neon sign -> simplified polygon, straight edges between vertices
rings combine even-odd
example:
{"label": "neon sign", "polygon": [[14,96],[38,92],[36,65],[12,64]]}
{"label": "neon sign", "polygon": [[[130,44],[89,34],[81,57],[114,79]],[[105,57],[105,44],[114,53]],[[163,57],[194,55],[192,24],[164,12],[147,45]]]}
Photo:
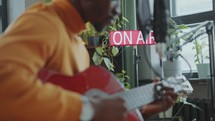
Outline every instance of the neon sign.
{"label": "neon sign", "polygon": [[124,46],[141,45],[155,45],[156,43],[154,39],[154,35],[153,31],[150,31],[149,35],[145,41],[142,33],[142,32],[138,30],[133,30],[129,31],[125,30],[127,31],[114,31],[110,32],[110,45],[113,46]]}

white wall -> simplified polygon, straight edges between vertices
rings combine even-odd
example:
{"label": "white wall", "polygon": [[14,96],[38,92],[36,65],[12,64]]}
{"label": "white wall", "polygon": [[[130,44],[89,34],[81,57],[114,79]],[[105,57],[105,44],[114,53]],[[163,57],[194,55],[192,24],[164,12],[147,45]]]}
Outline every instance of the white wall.
{"label": "white wall", "polygon": [[8,0],[8,19],[9,23],[10,23],[16,19],[27,7],[34,3],[38,1],[39,0]]}

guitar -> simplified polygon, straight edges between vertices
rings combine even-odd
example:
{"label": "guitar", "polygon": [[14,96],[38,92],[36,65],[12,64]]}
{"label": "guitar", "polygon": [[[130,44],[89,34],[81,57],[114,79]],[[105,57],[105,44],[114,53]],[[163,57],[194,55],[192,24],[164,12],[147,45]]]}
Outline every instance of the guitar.
{"label": "guitar", "polygon": [[104,68],[99,66],[91,66],[91,67],[82,72],[77,74],[73,76],[67,76],[59,74],[55,72],[52,72],[48,70],[41,70],[38,75],[38,77],[42,79],[45,83],[47,82],[52,83],[58,85],[67,90],[73,91],[89,96],[87,97],[92,97],[96,95],[98,96],[104,95],[104,91],[107,97],[108,96],[119,96],[123,98],[125,100],[126,106],[129,111],[126,121],[143,121],[140,111],[137,109],[140,107],[150,103],[157,99],[162,97],[161,91],[163,86],[167,86],[173,88],[175,92],[192,93],[193,89],[190,83],[186,79],[184,76],[176,77],[171,77],[164,81],[160,81],[158,84],[152,83],[142,86],[128,90],[125,90],[124,86],[118,80],[113,74]]}

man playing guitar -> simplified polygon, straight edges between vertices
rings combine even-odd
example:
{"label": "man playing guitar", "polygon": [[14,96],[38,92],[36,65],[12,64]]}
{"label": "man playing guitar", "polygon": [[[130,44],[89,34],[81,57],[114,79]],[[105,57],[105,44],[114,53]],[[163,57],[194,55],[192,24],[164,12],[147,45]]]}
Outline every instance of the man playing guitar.
{"label": "man playing guitar", "polygon": [[[124,100],[120,97],[108,98],[97,98],[92,100],[81,94],[73,91],[69,91],[51,83],[43,83],[39,77],[37,76],[39,71],[44,68],[52,70],[64,75],[72,76],[84,71],[90,66],[89,57],[88,53],[80,38],[78,36],[81,31],[85,29],[85,23],[89,21],[93,24],[98,31],[100,31],[111,22],[114,17],[119,14],[120,0],[53,0],[51,4],[47,4],[39,3],[35,4],[26,10],[16,21],[12,23],[0,37],[0,92],[0,121],[77,121],[81,120],[86,121],[124,121],[126,118],[126,114],[127,110],[124,104]],[[147,118],[151,116],[167,109],[175,103],[177,96],[171,89],[166,89],[164,96],[167,97],[162,101],[157,100],[143,107],[141,111],[144,118]]]}

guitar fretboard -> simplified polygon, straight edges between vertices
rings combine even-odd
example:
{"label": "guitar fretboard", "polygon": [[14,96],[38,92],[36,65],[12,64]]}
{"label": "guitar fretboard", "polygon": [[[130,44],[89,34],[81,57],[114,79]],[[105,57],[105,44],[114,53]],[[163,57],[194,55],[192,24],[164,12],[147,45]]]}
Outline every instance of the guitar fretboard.
{"label": "guitar fretboard", "polygon": [[123,98],[125,100],[126,104],[128,110],[132,110],[139,107],[143,106],[150,103],[155,100],[154,93],[154,83],[150,83],[152,84],[148,84],[143,86],[128,90],[129,91],[125,91],[123,92],[117,93],[111,96],[119,96]]}

